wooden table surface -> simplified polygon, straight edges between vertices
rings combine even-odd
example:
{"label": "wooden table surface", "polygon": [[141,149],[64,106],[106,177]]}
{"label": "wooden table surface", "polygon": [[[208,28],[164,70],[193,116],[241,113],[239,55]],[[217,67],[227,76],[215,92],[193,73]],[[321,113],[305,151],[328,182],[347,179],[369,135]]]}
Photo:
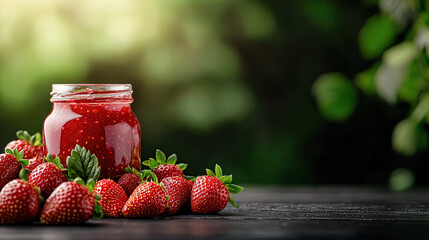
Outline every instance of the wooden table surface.
{"label": "wooden table surface", "polygon": [[216,215],[182,215],[170,217],[162,217],[154,219],[106,219],[97,220],[93,219],[83,225],[75,226],[44,226],[39,223],[17,226],[0,226],[0,239],[57,239],[62,240],[75,239],[80,240],[93,239],[405,239],[429,239],[429,189],[421,189],[408,192],[392,193],[381,189],[367,188],[323,187],[304,188],[248,187],[243,192],[235,198],[242,208],[228,207]]}

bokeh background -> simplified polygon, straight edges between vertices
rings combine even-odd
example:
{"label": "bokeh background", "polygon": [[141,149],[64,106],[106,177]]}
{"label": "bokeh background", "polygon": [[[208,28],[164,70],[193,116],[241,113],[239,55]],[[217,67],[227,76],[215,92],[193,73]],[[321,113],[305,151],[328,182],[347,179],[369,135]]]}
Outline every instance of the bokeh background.
{"label": "bokeh background", "polygon": [[422,0],[237,0],[177,1],[127,0],[41,0],[37,1],[15,0],[0,0],[0,145],[4,146],[13,139],[17,130],[26,129],[32,133],[41,132],[44,119],[51,112],[50,92],[52,83],[132,83],[134,91],[133,110],[141,122],[143,158],[149,158],[158,147],[168,154],[177,153],[180,162],[189,162],[188,175],[199,175],[219,162],[225,173],[233,173],[235,182],[241,184],[358,184],[387,186],[397,191],[429,183],[426,118],[429,104],[425,94],[429,72],[426,48],[429,43],[428,1]]}

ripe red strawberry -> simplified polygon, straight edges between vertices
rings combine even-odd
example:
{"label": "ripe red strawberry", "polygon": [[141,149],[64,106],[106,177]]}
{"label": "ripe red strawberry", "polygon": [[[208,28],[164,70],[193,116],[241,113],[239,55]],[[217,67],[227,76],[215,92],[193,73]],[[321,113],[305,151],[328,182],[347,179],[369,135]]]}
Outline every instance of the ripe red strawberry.
{"label": "ripe red strawberry", "polygon": [[36,156],[30,159],[27,160],[29,160],[29,164],[26,166],[24,166],[25,169],[29,171],[33,171],[36,167],[43,163],[43,158],[40,156]]}
{"label": "ripe red strawberry", "polygon": [[97,182],[94,189],[94,194],[97,194],[101,196],[101,198],[98,202],[102,208],[103,214],[110,217],[120,217],[122,213],[122,209],[128,198],[123,188],[117,183],[110,179],[104,179]]}
{"label": "ripe red strawberry", "polygon": [[0,192],[0,224],[10,224],[30,222],[34,220],[37,216],[39,211],[40,205],[40,201],[38,193],[36,189],[27,182],[23,180],[19,179],[15,179],[7,184]]}
{"label": "ripe red strawberry", "polygon": [[[69,179],[74,179],[74,182],[63,182],[54,190],[47,200],[40,214],[40,221],[44,224],[77,224],[85,222],[94,215],[95,219],[102,216],[101,206],[95,200],[100,200],[98,195],[94,195],[92,194],[94,186],[100,175],[100,169],[97,157],[89,151],[77,145],[71,152],[71,156],[67,157],[68,173]],[[54,161],[58,163],[59,159]]]}
{"label": "ripe red strawberry", "polygon": [[176,165],[177,158],[176,154],[169,156],[167,160],[165,155],[161,150],[157,150],[156,153],[156,160],[152,158],[143,162],[143,164],[150,167],[150,168],[157,177],[159,181],[161,181],[165,178],[167,177],[178,176],[184,177],[183,171],[187,168],[187,164],[178,164]]}
{"label": "ripe red strawberry", "polygon": [[168,177],[163,179],[161,183],[164,185],[164,190],[166,195],[169,196],[168,205],[164,213],[171,215],[177,214],[184,206],[190,202],[190,196],[192,188],[192,185],[190,181],[178,176]]}
{"label": "ripe red strawberry", "polygon": [[151,181],[142,183],[136,188],[127,201],[124,206],[122,210],[124,217],[129,218],[153,218],[161,214],[165,211],[167,204],[168,200],[166,196],[163,188],[157,182],[156,176],[152,172],[151,174],[153,180],[154,178],[154,182]]}
{"label": "ripe red strawberry", "polygon": [[36,134],[31,136],[27,131],[18,131],[17,134],[18,140],[15,140],[7,144],[6,148],[13,150],[16,148],[19,152],[24,150],[24,154],[23,158],[25,159],[29,159],[35,157],[35,156],[39,156],[43,157],[43,148],[42,139],[40,133],[36,133]]}
{"label": "ripe red strawberry", "polygon": [[21,167],[21,164],[25,165],[28,164],[28,160],[22,160],[24,153],[23,151],[19,152],[19,154],[17,148],[12,151],[9,149],[5,149],[6,153],[2,154],[0,154],[0,189],[2,189],[6,184],[15,179],[18,178]]}
{"label": "ripe red strawberry", "polygon": [[28,182],[33,185],[38,187],[42,196],[46,199],[60,184],[67,181],[66,177],[62,172],[63,168],[61,164],[58,156],[55,160],[51,155],[48,155],[46,159],[47,162],[43,163],[35,168],[28,176]]}
{"label": "ripe red strawberry", "polygon": [[54,190],[54,191],[47,200],[40,214],[40,221],[44,224],[77,224],[85,222],[92,217],[94,209],[94,204],[95,198],[87,187],[81,185],[75,182],[64,182]]}
{"label": "ripe red strawberry", "polygon": [[127,173],[121,176],[121,177],[118,181],[118,183],[125,191],[128,197],[130,196],[135,189],[143,180],[141,173],[137,170],[128,166],[125,170],[126,170]]}
{"label": "ripe red strawberry", "polygon": [[232,175],[226,176],[222,176],[222,170],[219,165],[216,164],[215,173],[208,169],[207,170],[208,175],[199,177],[195,181],[192,189],[191,196],[191,209],[194,214],[207,214],[219,212],[225,208],[229,201],[233,206],[238,207],[230,195],[230,193],[236,194],[244,189],[238,185],[231,184],[232,180]]}

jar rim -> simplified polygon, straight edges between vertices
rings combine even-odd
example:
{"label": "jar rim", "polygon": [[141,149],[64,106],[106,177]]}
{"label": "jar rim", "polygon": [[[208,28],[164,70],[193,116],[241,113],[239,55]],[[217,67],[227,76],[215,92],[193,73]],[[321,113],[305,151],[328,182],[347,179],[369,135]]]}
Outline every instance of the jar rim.
{"label": "jar rim", "polygon": [[52,84],[51,100],[52,102],[72,100],[93,100],[112,99],[132,101],[131,95],[132,95],[132,84]]}
{"label": "jar rim", "polygon": [[68,92],[87,91],[91,90],[96,91],[132,91],[132,85],[130,84],[52,84],[52,90],[51,95],[61,92],[63,93]]}

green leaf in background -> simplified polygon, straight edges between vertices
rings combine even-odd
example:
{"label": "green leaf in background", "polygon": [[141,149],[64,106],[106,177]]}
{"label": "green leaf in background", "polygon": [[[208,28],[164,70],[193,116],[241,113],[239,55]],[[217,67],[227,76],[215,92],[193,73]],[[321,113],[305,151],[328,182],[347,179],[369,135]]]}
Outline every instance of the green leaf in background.
{"label": "green leaf in background", "polygon": [[328,73],[320,76],[312,86],[312,92],[317,102],[320,111],[323,116],[329,120],[338,121],[343,121],[352,114],[356,105],[357,101],[357,94],[356,90],[351,81],[344,76],[338,73]]}
{"label": "green leaf in background", "polygon": [[419,51],[415,44],[411,42],[403,42],[401,43],[396,45],[386,51],[383,55],[383,63],[388,65],[391,66],[406,66],[410,64],[415,58],[419,52]]}
{"label": "green leaf in background", "polygon": [[382,98],[391,104],[396,102],[399,90],[406,74],[409,66],[416,57],[419,51],[417,47],[413,43],[409,42],[404,42],[387,50],[383,55],[383,62],[376,74],[376,83],[377,91]]}
{"label": "green leaf in background", "polygon": [[384,50],[388,48],[394,41],[397,33],[397,29],[393,21],[384,15],[375,15],[367,20],[362,28],[359,33],[358,38],[361,51],[363,56],[370,59],[378,57],[382,54]]}
{"label": "green leaf in background", "polygon": [[417,102],[418,98],[420,94],[424,89],[426,84],[422,74],[424,74],[421,67],[417,61],[413,61],[410,65],[408,69],[407,73],[406,73],[401,86],[398,92],[398,95],[399,99],[408,102],[412,104],[416,102]]}
{"label": "green leaf in background", "polygon": [[381,64],[377,63],[370,68],[356,75],[355,80],[356,85],[363,91],[367,94],[375,94],[377,93],[375,76],[378,69],[380,65]]}
{"label": "green leaf in background", "polygon": [[398,26],[403,27],[405,26],[408,21],[413,15],[416,11],[419,0],[380,0],[379,3],[380,10],[391,18]]}
{"label": "green leaf in background", "polygon": [[389,181],[389,188],[395,191],[402,191],[408,189],[414,185],[414,183],[415,179],[414,174],[411,170],[402,168],[398,168],[393,171],[390,176]]}
{"label": "green leaf in background", "polygon": [[427,118],[429,111],[429,93],[426,93],[421,96],[420,100],[417,105],[414,109],[410,116],[413,120],[417,122],[421,122]]}
{"label": "green leaf in background", "polygon": [[396,127],[394,128],[392,138],[392,144],[395,151],[404,155],[409,156],[414,155],[414,154],[427,148],[428,144],[428,136],[421,123],[411,118],[407,118],[398,123]]}

